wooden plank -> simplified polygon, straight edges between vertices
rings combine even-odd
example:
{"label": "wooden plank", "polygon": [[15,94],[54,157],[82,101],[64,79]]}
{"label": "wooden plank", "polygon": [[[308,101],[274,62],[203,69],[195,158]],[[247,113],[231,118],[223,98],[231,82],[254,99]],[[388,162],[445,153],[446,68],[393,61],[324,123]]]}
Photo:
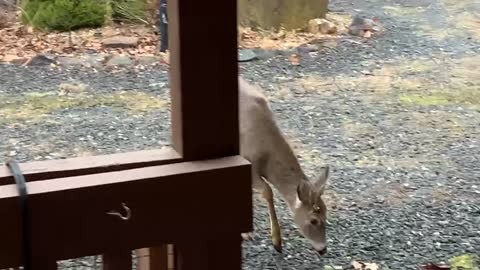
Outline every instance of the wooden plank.
{"label": "wooden plank", "polygon": [[103,270],[132,270],[132,254],[130,250],[115,250],[107,253],[103,255]]}
{"label": "wooden plank", "polygon": [[[56,178],[98,173],[117,171],[121,170],[139,168],[147,166],[154,166],[173,163],[181,161],[181,156],[173,149],[167,148],[156,150],[149,150],[125,153],[106,155],[55,160],[30,162],[19,164],[20,168],[28,181],[35,181]],[[0,165],[0,185],[13,184],[14,181],[9,170],[5,165]]]}
{"label": "wooden plank", "polygon": [[167,246],[168,262],[168,264],[167,265],[169,270],[171,270],[175,269],[174,259],[175,257],[174,249],[175,251],[174,245],[171,244]]}
{"label": "wooden plank", "polygon": [[238,106],[238,79],[236,1],[214,0],[207,1],[169,0],[168,4],[169,24],[169,33],[171,53],[170,69],[171,74],[172,120],[173,141],[175,149],[180,153],[185,160],[193,160],[215,158],[224,156],[237,155],[239,151]]}
{"label": "wooden plank", "polygon": [[[193,239],[199,235],[211,235],[224,232],[237,233],[252,230],[251,166],[249,162],[239,156],[218,159],[181,163],[106,173],[32,182],[27,184],[31,211],[32,231],[32,249],[35,256],[52,258],[59,260],[99,254],[112,249],[135,249],[155,246],[164,243],[173,243],[181,238]],[[0,216],[3,220],[0,224],[0,268],[18,264],[19,258],[20,228],[18,214],[18,198],[15,185],[0,186]],[[126,204],[131,214],[131,219],[126,221],[105,213],[114,210],[127,217],[127,209],[122,209],[122,203]],[[48,242],[48,249],[44,248]]]}
{"label": "wooden plank", "polygon": [[219,234],[215,236],[217,237],[210,240],[208,248],[209,252],[209,270],[221,270],[225,269],[234,270],[242,270],[242,240],[240,234],[235,234],[223,235]]}
{"label": "wooden plank", "polygon": [[242,270],[242,254],[241,237],[237,234],[230,234],[224,235],[220,234],[210,235],[210,239],[204,239],[200,238],[190,242],[178,244],[176,249],[178,254],[176,264],[177,262],[177,270],[222,270],[226,269],[233,270]]}
{"label": "wooden plank", "polygon": [[168,249],[166,244],[157,247],[140,249],[136,251],[138,260],[137,265],[138,270],[169,270],[168,263]]}
{"label": "wooden plank", "polygon": [[56,270],[58,269],[58,265],[56,261],[48,259],[35,257],[34,259],[33,257],[31,268],[33,269]]}

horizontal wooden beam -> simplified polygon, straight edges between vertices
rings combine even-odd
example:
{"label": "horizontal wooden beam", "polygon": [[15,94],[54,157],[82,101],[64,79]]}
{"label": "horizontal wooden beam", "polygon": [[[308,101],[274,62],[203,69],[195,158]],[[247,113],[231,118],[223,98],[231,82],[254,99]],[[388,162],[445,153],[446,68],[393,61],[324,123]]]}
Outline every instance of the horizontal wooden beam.
{"label": "horizontal wooden beam", "polygon": [[[108,172],[145,167],[146,166],[154,166],[174,163],[182,161],[180,156],[173,148],[166,148],[157,150],[148,150],[115,154],[73,158],[56,160],[42,161],[38,161],[18,164],[28,182],[33,181],[56,178]],[[14,180],[10,172],[6,166],[2,165],[0,168],[0,185],[13,184]]]}
{"label": "horizontal wooden beam", "polygon": [[[179,241],[204,241],[214,234],[247,232],[252,230],[251,168],[249,162],[239,156],[233,156],[220,159],[180,163],[113,172],[31,182],[27,184],[31,215],[32,254],[35,258],[60,260],[104,253],[114,249],[130,250]],[[0,269],[18,265],[20,256],[20,233],[19,200],[15,184],[0,186]],[[114,210],[126,216],[126,210],[122,208],[122,202],[131,210],[131,220],[126,220],[105,213]]]}

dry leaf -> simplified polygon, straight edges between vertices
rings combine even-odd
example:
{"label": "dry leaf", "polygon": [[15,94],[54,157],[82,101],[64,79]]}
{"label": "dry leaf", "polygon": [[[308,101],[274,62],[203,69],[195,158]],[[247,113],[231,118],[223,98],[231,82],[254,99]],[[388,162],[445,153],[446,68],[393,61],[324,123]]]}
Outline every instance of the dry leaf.
{"label": "dry leaf", "polygon": [[363,268],[363,264],[359,262],[355,261],[353,261],[352,263],[352,267],[353,266],[355,270],[362,270]]}
{"label": "dry leaf", "polygon": [[[0,29],[0,60],[2,62],[1,55],[15,55],[21,58],[30,58],[40,53],[47,53],[57,55],[73,54],[70,56],[83,55],[87,52],[95,52],[100,53],[115,54],[116,49],[105,49],[101,47],[102,41],[106,35],[115,35],[124,32],[131,36],[140,37],[137,49],[118,50],[119,53],[137,56],[145,54],[157,54],[157,37],[154,32],[154,29],[146,26],[109,26],[95,30],[85,29],[75,31],[70,34],[66,33],[46,33],[38,32],[29,26],[23,26],[19,22],[7,28]],[[9,56],[7,59],[13,58]]]}
{"label": "dry leaf", "polygon": [[292,54],[289,59],[292,64],[295,65],[300,65],[301,60],[301,56],[297,54]]}
{"label": "dry leaf", "polygon": [[19,58],[19,57],[15,55],[8,54],[2,57],[0,57],[0,59],[1,61],[10,62],[15,60]]}
{"label": "dry leaf", "polygon": [[352,264],[355,270],[378,270],[380,269],[378,265],[379,264],[373,263],[368,263],[357,261],[353,261]]}

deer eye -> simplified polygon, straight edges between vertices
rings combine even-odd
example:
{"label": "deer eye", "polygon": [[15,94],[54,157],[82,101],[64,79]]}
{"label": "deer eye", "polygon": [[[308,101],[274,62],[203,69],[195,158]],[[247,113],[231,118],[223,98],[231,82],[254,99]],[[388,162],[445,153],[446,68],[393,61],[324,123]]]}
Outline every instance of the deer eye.
{"label": "deer eye", "polygon": [[312,219],[311,218],[310,223],[315,226],[318,224],[318,220],[316,219]]}

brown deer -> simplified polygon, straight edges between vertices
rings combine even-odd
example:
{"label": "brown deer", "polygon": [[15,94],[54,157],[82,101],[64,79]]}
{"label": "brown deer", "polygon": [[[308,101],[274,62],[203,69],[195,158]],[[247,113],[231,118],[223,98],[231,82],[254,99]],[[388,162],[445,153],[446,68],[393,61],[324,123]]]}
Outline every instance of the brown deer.
{"label": "brown deer", "polygon": [[[277,125],[267,98],[262,94],[260,88],[250,84],[239,76],[239,110],[240,132],[240,154],[252,164],[252,188],[261,194],[266,201],[269,210],[272,244],[278,252],[282,252],[282,245],[281,232],[274,205],[274,194],[269,184],[277,189],[288,205],[296,225],[302,235],[307,238],[314,248],[320,255],[324,255],[327,249],[326,232],[326,222],[327,210],[322,197],[329,175],[329,166],[324,167],[315,181],[309,181],[303,171],[296,156]],[[243,233],[242,237],[246,240],[251,239],[252,233]]]}

